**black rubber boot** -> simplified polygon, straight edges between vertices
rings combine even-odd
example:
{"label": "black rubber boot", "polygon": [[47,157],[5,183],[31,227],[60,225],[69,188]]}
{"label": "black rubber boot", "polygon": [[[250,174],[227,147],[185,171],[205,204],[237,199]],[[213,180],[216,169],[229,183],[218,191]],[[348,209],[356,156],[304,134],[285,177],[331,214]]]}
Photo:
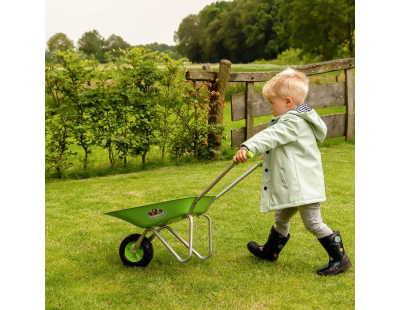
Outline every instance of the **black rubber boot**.
{"label": "black rubber boot", "polygon": [[277,261],[280,252],[283,248],[289,239],[290,238],[290,234],[286,237],[278,233],[274,228],[274,226],[272,226],[268,239],[267,243],[263,245],[260,245],[253,241],[249,242],[247,246],[248,250],[254,255],[260,258],[264,259],[268,261]]}
{"label": "black rubber boot", "polygon": [[338,230],[336,230],[330,235],[326,237],[319,239],[319,241],[324,248],[327,252],[329,256],[329,263],[322,267],[317,270],[317,274],[322,275],[336,275],[349,269],[352,267],[351,261],[345,252],[343,246],[342,240],[340,234]]}

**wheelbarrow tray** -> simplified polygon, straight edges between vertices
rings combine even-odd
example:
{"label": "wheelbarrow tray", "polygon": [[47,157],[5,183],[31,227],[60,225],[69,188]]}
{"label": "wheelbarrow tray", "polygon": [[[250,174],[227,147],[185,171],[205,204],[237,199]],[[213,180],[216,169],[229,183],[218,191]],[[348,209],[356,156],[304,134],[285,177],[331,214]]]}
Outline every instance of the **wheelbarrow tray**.
{"label": "wheelbarrow tray", "polygon": [[[164,226],[182,220],[183,216],[187,215],[193,203],[197,197],[189,197],[180,199],[162,202],[115,211],[106,213],[108,215],[121,219],[141,228],[147,228],[157,226]],[[203,196],[198,202],[192,214],[197,215],[205,212],[215,197],[216,196]]]}

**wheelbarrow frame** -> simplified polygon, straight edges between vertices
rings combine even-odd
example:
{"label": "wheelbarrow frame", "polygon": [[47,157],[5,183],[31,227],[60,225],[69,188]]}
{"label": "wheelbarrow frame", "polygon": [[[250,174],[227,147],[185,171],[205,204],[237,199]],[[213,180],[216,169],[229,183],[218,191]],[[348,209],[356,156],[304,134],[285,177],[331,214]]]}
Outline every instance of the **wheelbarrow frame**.
{"label": "wheelbarrow frame", "polygon": [[[190,208],[188,213],[181,218],[183,219],[187,218],[189,221],[189,242],[187,242],[173,229],[168,225],[162,225],[157,229],[152,226],[145,228],[133,248],[132,253],[135,258],[141,244],[149,230],[153,234],[147,239],[151,242],[156,237],[160,240],[179,262],[183,263],[189,261],[194,253],[199,258],[203,260],[207,259],[211,257],[213,248],[212,245],[212,222],[210,217],[205,214],[213,203],[255,170],[262,165],[262,161],[260,161],[227,187],[211,200],[205,211],[197,215],[198,219],[202,216],[208,220],[209,240],[209,250],[207,255],[205,256],[200,255],[193,247],[193,229],[194,223],[192,214],[195,210],[197,203],[238,163],[232,162],[209,186],[195,199]],[[176,252],[160,234],[161,230],[168,230],[184,245],[188,248],[188,254],[186,258],[181,258]],[[249,151],[246,156],[251,159],[254,155]]]}

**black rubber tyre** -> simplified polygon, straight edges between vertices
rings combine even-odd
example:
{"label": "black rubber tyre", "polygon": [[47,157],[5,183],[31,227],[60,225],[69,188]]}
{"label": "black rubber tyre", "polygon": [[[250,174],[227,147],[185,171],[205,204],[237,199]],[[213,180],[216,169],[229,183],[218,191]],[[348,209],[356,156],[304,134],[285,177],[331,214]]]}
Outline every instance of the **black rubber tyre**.
{"label": "black rubber tyre", "polygon": [[144,267],[148,265],[153,257],[153,247],[151,242],[145,237],[143,240],[135,257],[131,251],[134,245],[141,235],[139,234],[133,234],[126,237],[121,243],[119,250],[119,254],[122,261],[126,266],[133,267]]}

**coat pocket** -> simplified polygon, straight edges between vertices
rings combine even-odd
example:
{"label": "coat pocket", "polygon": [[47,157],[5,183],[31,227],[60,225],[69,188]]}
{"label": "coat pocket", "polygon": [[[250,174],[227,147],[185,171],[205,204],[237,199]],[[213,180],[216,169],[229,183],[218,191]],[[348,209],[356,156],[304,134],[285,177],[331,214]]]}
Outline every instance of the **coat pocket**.
{"label": "coat pocket", "polygon": [[284,187],[289,188],[288,184],[285,177],[283,170],[281,170],[278,172],[282,183]]}

